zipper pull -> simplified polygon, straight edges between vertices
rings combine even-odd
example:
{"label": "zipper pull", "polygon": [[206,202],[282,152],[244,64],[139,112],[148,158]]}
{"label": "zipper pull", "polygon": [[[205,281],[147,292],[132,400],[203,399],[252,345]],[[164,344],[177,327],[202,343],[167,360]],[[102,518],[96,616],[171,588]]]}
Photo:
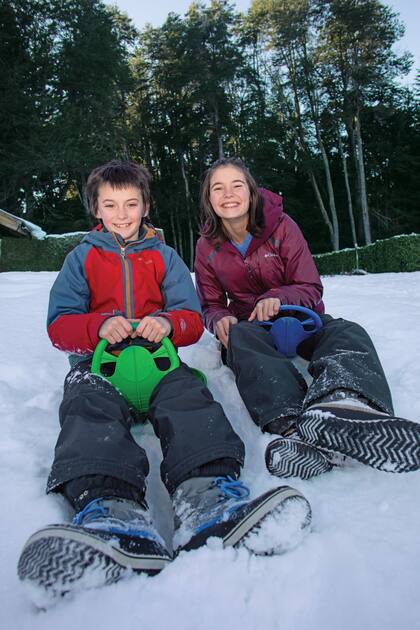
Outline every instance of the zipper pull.
{"label": "zipper pull", "polygon": [[124,259],[125,257],[125,247],[121,247],[121,254]]}

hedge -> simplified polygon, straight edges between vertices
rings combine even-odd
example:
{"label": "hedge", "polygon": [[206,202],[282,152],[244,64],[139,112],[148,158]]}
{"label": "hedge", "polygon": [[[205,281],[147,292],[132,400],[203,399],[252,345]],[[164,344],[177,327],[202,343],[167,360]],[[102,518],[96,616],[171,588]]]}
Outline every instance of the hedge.
{"label": "hedge", "polygon": [[67,254],[78,244],[86,233],[75,233],[73,234],[56,236],[48,236],[42,240],[22,238],[5,237],[0,240],[0,271],[55,271],[60,269]]}
{"label": "hedge", "polygon": [[[413,271],[420,270],[420,234],[398,236],[378,241],[371,245],[357,248],[357,258],[355,249],[348,249],[314,256],[317,267],[321,275],[333,275],[354,272],[357,268],[371,273]],[[76,233],[57,237],[49,236],[42,240],[7,237],[0,239],[0,271],[55,271],[60,269],[67,253],[77,245],[83,237],[85,233]]]}
{"label": "hedge", "polygon": [[420,234],[395,236],[391,238],[377,241],[373,244],[355,249],[347,249],[313,256],[320,275],[334,275],[353,272],[357,270],[362,270],[372,273],[415,271],[420,270]]}

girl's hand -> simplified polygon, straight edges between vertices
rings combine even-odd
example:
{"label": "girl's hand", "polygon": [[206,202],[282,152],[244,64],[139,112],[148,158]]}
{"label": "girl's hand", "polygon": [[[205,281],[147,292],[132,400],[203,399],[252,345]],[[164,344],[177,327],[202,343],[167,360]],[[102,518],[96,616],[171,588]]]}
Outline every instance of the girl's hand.
{"label": "girl's hand", "polygon": [[146,316],[141,319],[136,329],[132,334],[133,339],[135,336],[142,337],[151,342],[159,343],[163,337],[168,336],[172,330],[172,326],[170,322],[167,318],[159,316]]}
{"label": "girl's hand", "polygon": [[257,303],[250,316],[248,321],[252,321],[256,319],[259,321],[265,321],[269,320],[277,315],[279,311],[281,303],[279,298],[266,298],[261,300]]}
{"label": "girl's hand", "polygon": [[225,348],[227,348],[229,334],[229,330],[231,326],[238,323],[238,319],[233,316],[225,316],[216,323],[215,330],[216,334],[218,338]]}
{"label": "girl's hand", "polygon": [[109,344],[113,344],[121,342],[129,336],[132,331],[132,327],[129,321],[122,316],[115,316],[106,320],[101,326],[98,333],[99,337],[107,340]]}

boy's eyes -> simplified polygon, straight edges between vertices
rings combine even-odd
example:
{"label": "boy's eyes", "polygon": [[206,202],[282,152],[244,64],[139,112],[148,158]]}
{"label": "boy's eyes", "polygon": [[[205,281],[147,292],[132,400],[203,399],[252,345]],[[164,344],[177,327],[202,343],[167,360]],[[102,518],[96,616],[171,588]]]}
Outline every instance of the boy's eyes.
{"label": "boy's eyes", "polygon": [[[112,209],[116,207],[116,205],[112,203],[105,203],[103,207],[107,209]],[[127,203],[128,207],[133,208],[138,207],[138,202],[134,201],[134,202]]]}

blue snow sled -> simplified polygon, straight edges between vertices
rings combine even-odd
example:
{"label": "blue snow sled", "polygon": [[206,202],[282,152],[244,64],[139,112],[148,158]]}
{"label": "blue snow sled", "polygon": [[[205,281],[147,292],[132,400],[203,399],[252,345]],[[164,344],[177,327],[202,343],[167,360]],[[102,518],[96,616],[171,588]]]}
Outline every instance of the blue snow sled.
{"label": "blue snow sled", "polygon": [[317,313],[308,308],[295,305],[280,305],[280,311],[296,311],[307,315],[307,318],[302,320],[292,316],[286,316],[280,317],[274,321],[257,322],[262,326],[269,327],[276,347],[279,352],[289,358],[296,356],[297,352],[297,346],[302,342],[320,330],[323,325],[321,318]]}

